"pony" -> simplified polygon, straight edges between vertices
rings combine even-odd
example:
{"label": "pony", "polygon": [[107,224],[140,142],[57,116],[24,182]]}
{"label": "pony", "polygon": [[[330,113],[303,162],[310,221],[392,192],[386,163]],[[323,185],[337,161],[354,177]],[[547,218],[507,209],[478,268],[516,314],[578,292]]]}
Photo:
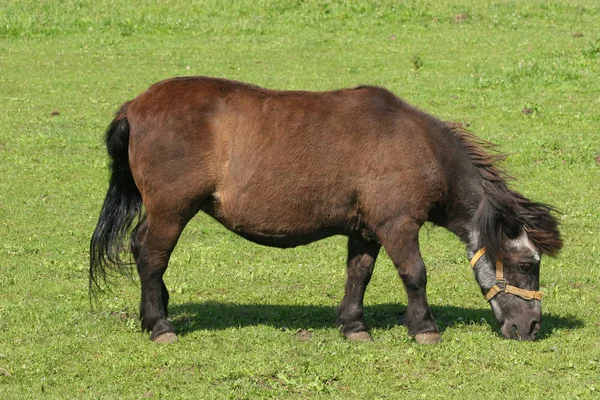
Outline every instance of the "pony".
{"label": "pony", "polygon": [[288,248],[306,244],[334,235],[347,235],[347,276],[344,295],[338,308],[336,322],[346,339],[361,341],[372,340],[363,316],[363,299],[381,246],[388,253],[404,285],[408,298],[405,322],[410,336],[420,343],[435,343],[441,339],[426,296],[427,272],[419,249],[418,232],[427,220],[452,232],[465,244],[477,283],[490,304],[504,337],[532,341],[539,330],[542,319],[539,288],[539,269],[542,254],[555,255],[563,247],[553,206],[532,201],[507,186],[509,176],[496,165],[500,157],[490,145],[456,124],[446,123],[412,106],[384,88],[368,86],[321,92],[271,90],[236,81],[206,77],[179,77],[158,82],[132,100],[123,104],[106,131],[106,145],[110,161],[110,178],[108,189],[90,245],[89,287],[93,293],[116,271],[129,273],[132,263],[123,256],[128,241],[141,283],[140,324],[155,342],[173,342],[178,338],[168,318],[169,293],[163,279],[172,252],[186,224],[201,210],[233,232],[260,245]]}

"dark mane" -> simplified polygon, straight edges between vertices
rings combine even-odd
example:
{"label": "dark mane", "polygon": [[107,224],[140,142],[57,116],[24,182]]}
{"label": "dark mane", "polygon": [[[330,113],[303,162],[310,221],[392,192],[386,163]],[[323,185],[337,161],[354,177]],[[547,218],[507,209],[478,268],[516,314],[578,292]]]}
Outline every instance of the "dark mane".
{"label": "dark mane", "polygon": [[495,164],[504,159],[505,155],[495,152],[496,145],[479,138],[459,125],[449,123],[450,130],[460,142],[467,152],[473,165],[477,168],[483,180],[484,198],[477,211],[474,221],[479,230],[480,235],[478,246],[485,247],[490,260],[495,260],[498,255],[502,256],[505,251],[502,246],[506,238],[514,238],[520,233],[521,228],[525,229],[531,242],[543,253],[553,256],[562,248],[562,240],[559,233],[557,220],[552,214],[558,210],[547,204],[531,201],[519,193],[509,188],[506,182],[514,179]]}
{"label": "dark mane", "polygon": [[506,180],[513,180],[513,178],[496,165],[507,156],[496,151],[497,145],[482,139],[476,136],[471,132],[464,128],[462,124],[453,122],[447,123],[455,137],[459,140],[462,145],[466,150],[470,158],[472,163],[479,171],[484,180],[497,183],[502,184],[506,187]]}

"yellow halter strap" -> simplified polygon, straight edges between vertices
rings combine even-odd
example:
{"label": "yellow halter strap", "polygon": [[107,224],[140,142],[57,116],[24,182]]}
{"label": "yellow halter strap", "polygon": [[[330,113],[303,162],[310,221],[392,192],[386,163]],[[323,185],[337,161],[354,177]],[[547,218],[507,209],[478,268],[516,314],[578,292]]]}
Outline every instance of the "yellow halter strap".
{"label": "yellow halter strap", "polygon": [[[503,292],[515,295],[527,300],[541,300],[542,292],[522,289],[516,287],[508,284],[503,275],[503,262],[500,260],[496,260],[496,282],[483,297],[488,301],[489,301],[499,293]],[[479,260],[486,252],[485,248],[481,248],[470,260],[471,267],[474,269],[476,264]]]}

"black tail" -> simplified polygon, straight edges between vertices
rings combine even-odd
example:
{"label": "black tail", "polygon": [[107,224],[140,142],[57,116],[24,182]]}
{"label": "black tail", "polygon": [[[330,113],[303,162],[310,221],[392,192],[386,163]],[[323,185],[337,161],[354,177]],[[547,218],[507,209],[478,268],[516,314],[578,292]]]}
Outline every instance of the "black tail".
{"label": "black tail", "polygon": [[133,222],[140,219],[142,214],[142,200],[141,195],[134,182],[129,165],[128,153],[129,131],[129,124],[126,113],[127,107],[126,103],[109,126],[106,132],[105,140],[108,153],[110,157],[110,178],[109,187],[100,214],[98,222],[90,242],[90,259],[89,282],[91,293],[101,288],[100,282],[106,282],[111,269],[131,276],[132,263],[121,258],[121,254],[126,248],[126,240]]}

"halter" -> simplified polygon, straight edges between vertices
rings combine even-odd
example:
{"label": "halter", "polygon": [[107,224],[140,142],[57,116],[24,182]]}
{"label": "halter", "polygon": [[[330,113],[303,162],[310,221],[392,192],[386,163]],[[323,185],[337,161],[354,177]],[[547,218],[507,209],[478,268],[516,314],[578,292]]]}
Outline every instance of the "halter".
{"label": "halter", "polygon": [[[516,287],[508,284],[503,275],[503,263],[499,258],[496,262],[496,282],[483,297],[488,301],[495,297],[498,293],[503,292],[515,295],[527,300],[541,300],[542,292],[522,289]],[[474,270],[476,264],[479,260],[486,252],[485,248],[482,248],[471,258],[470,263]]]}

